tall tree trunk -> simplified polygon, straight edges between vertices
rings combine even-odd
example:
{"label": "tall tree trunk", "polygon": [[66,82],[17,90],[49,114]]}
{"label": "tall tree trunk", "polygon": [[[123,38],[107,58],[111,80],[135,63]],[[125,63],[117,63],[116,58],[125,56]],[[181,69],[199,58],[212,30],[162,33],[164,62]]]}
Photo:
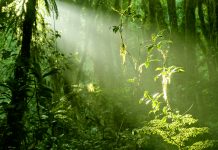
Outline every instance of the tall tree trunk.
{"label": "tall tree trunk", "polygon": [[171,29],[171,31],[173,34],[178,32],[178,28],[177,17],[176,8],[176,4],[175,0],[167,0],[168,11],[169,19],[169,25]]}
{"label": "tall tree trunk", "polygon": [[185,66],[186,74],[185,83],[187,88],[186,89],[186,99],[185,99],[187,103],[189,105],[193,104],[187,102],[195,102],[194,108],[195,107],[196,107],[199,113],[200,111],[200,107],[199,102],[197,98],[198,97],[197,94],[198,93],[195,87],[198,77],[198,72],[196,66],[196,49],[195,51],[196,43],[196,15],[195,17],[196,0],[186,0],[185,9],[185,58],[186,62]]}
{"label": "tall tree trunk", "polygon": [[13,149],[20,150],[22,141],[25,139],[25,135],[23,125],[23,118],[25,111],[27,103],[27,99],[26,90],[28,82],[27,83],[28,78],[28,74],[30,66],[30,49],[32,34],[33,25],[35,20],[36,12],[36,0],[29,0],[26,5],[27,11],[24,18],[23,27],[22,44],[20,52],[20,54],[17,59],[14,72],[14,79],[13,84],[12,97],[10,105],[7,112],[7,131],[4,136],[4,143],[3,148],[6,149]]}
{"label": "tall tree trunk", "polygon": [[[212,82],[216,77],[216,66],[217,68],[216,62],[216,58],[214,57],[214,53],[216,53],[215,48],[217,47],[215,46],[216,40],[216,36],[217,36],[216,32],[217,28],[216,30],[215,20],[216,16],[215,10],[212,10],[215,8],[214,3],[215,5],[215,1],[212,5],[212,7],[211,8],[211,3],[208,3],[208,9],[213,9],[209,11],[208,10],[208,14],[213,15],[213,17],[211,16],[209,18],[209,24],[206,23],[205,20],[203,8],[203,0],[199,0],[198,3],[198,14],[200,21],[201,29],[206,41],[208,46],[207,47],[202,49],[205,56],[207,60],[207,64],[209,76],[209,78]],[[200,39],[199,41],[199,45],[202,47],[203,42]],[[215,13],[212,13],[213,12]]]}
{"label": "tall tree trunk", "polygon": [[172,52],[169,54],[173,56],[169,57],[174,60],[172,61],[176,63],[175,64],[180,66],[181,64],[181,60],[177,59],[176,59],[179,55],[180,57],[184,55],[182,48],[183,44],[181,41],[183,41],[179,38],[182,38],[179,36],[178,29],[178,25],[176,9],[176,1],[174,0],[167,0],[168,14],[169,19],[170,37],[173,42],[173,44],[170,50]]}
{"label": "tall tree trunk", "polygon": [[217,76],[218,72],[218,53],[217,55],[218,47],[218,1],[216,0],[214,0],[214,10],[215,8],[214,13],[214,27],[213,25],[214,29],[214,33],[213,31],[214,35],[214,40],[215,54],[215,60],[216,74],[215,76]]}
{"label": "tall tree trunk", "polygon": [[156,7],[157,17],[157,19],[159,30],[162,30],[167,28],[167,24],[164,18],[165,18],[163,8],[161,3],[160,0],[155,0],[156,5],[155,3]]}
{"label": "tall tree trunk", "polygon": [[156,12],[155,7],[156,9],[155,2],[157,0],[149,0],[149,15],[150,27],[150,31],[152,34],[155,30],[156,32],[157,27]]}
{"label": "tall tree trunk", "polygon": [[195,0],[186,0],[185,20],[185,37],[186,49],[185,48],[186,55],[186,63],[187,61],[186,67],[187,73],[190,73],[189,80],[193,81],[195,80],[196,72],[195,66],[196,64],[195,43],[196,45],[196,34],[195,19],[196,21],[195,14]]}

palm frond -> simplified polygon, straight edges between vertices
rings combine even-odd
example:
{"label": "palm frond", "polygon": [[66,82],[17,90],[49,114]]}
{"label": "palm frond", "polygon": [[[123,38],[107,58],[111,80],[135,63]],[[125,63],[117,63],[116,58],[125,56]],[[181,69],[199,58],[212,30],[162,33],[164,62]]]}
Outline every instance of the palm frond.
{"label": "palm frond", "polygon": [[54,13],[55,11],[56,18],[58,18],[59,13],[58,12],[58,8],[55,0],[50,0]]}
{"label": "palm frond", "polygon": [[48,0],[44,0],[45,6],[46,9],[50,16],[50,9]]}

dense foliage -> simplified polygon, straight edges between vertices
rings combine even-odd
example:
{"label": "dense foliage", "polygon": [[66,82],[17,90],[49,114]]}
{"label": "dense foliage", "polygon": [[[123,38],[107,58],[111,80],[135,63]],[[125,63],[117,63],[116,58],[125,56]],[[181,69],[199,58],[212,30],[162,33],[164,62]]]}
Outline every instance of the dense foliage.
{"label": "dense foliage", "polygon": [[[61,150],[70,149],[87,150],[122,149],[152,149],[162,150],[185,149],[195,150],[206,149],[217,149],[218,131],[217,107],[218,101],[217,89],[218,77],[218,1],[214,0],[69,0],[60,1],[49,0],[0,0],[0,120],[0,149],[54,149]],[[55,22],[58,17],[63,23],[69,23],[71,17],[77,15],[72,13],[72,9],[78,10],[78,20],[74,19],[69,31],[67,26],[58,27]],[[63,4],[70,12],[61,16],[59,10]],[[69,45],[63,42],[69,40],[73,36]],[[72,36],[64,37],[72,31]],[[104,32],[106,27],[109,32]]]}

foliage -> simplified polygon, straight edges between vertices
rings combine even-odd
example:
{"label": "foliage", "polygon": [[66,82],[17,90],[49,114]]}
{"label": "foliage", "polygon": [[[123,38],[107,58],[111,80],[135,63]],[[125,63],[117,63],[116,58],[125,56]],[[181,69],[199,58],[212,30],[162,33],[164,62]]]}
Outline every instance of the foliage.
{"label": "foliage", "polygon": [[[55,31],[56,26],[51,27],[46,21],[48,13],[54,19],[58,17],[58,7],[54,0],[37,0],[36,19],[33,24],[33,35],[31,39],[31,51],[30,66],[27,72],[26,84],[20,89],[25,91],[24,96],[26,100],[25,107],[21,109],[24,115],[19,122],[23,127],[23,131],[18,131],[17,137],[22,136],[21,149],[126,149],[217,149],[217,128],[217,65],[217,13],[218,8],[216,0],[205,1],[177,0],[168,1],[158,0],[153,1],[133,0],[124,1],[116,0],[66,0],[67,5],[76,5],[75,10],[81,7],[83,14],[79,14],[80,21],[75,24],[81,27],[73,26],[70,27],[81,30],[74,35],[81,34],[83,38],[81,43],[86,43],[78,46],[84,47],[84,57],[71,42],[72,54],[66,53],[64,47],[58,47],[58,38],[62,38],[61,32]],[[23,25],[27,10],[26,5],[28,1],[1,0],[0,5],[0,146],[5,141],[4,137],[7,131],[9,121],[7,120],[9,110],[15,108],[12,104],[12,95],[22,93],[14,86],[21,80],[14,80],[14,70],[20,63],[16,61],[20,53],[22,45]],[[111,27],[113,32],[119,34],[120,46],[116,46],[116,41],[108,38],[105,44],[98,41],[95,47],[101,47],[101,52],[94,57],[89,52],[90,45],[94,45],[90,30],[96,30],[94,37],[110,37],[102,31],[104,27],[98,20],[102,16],[117,25]],[[91,15],[95,16],[96,24],[91,23],[82,17]],[[175,73],[185,71],[180,67],[176,66],[184,66],[186,73],[173,77]],[[153,75],[155,81],[161,81],[161,86],[153,83]],[[155,36],[153,32],[165,29]],[[151,41],[147,43],[146,38],[151,35]],[[138,100],[143,95],[139,102],[147,105],[138,105]],[[96,61],[97,58],[106,59],[103,61]],[[64,21],[71,17],[66,14]],[[165,39],[167,35],[171,40]],[[106,27],[111,26],[106,22]],[[120,62],[119,53],[122,58]],[[111,82],[109,86],[105,84]],[[17,121],[15,117],[13,122]]]}
{"label": "foliage", "polygon": [[[161,136],[165,142],[174,145],[179,149],[202,149],[212,147],[214,141],[211,140],[201,141],[194,143],[190,146],[189,145],[193,138],[198,136],[202,134],[208,133],[209,128],[205,127],[195,127],[197,120],[193,118],[191,114],[180,114],[179,111],[174,111],[171,107],[169,102],[169,98],[167,96],[167,88],[170,83],[171,77],[174,73],[184,71],[180,67],[172,66],[168,67],[166,66],[167,60],[167,49],[164,49],[169,42],[164,41],[160,40],[157,45],[155,44],[158,38],[163,36],[156,36],[152,35],[152,45],[148,47],[148,56],[152,55],[152,51],[156,49],[160,52],[163,59],[162,62],[162,67],[158,67],[156,70],[161,72],[154,78],[155,82],[159,77],[162,77],[162,93],[157,93],[151,96],[148,91],[145,91],[143,98],[139,101],[142,103],[143,101],[148,105],[150,102],[152,107],[150,113],[154,115],[154,119],[148,122],[140,129],[136,130],[136,133],[140,133],[152,135],[152,134],[156,134]],[[150,63],[149,61],[145,63]]]}

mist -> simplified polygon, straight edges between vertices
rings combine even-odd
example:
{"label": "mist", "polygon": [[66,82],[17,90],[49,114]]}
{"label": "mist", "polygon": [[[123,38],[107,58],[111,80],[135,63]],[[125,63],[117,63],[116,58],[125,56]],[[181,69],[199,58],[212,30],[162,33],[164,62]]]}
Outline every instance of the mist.
{"label": "mist", "polygon": [[[77,52],[82,54],[84,51],[90,56],[94,59],[97,59],[96,57],[104,51],[111,51],[111,49],[117,54],[119,55],[119,47],[120,43],[119,36],[112,31],[112,26],[116,25],[120,22],[114,21],[118,19],[112,17],[107,14],[100,15],[96,15],[96,11],[85,8],[81,8],[77,6],[63,2],[59,2],[57,3],[59,11],[59,17],[54,23],[55,29],[60,32],[61,36],[58,40],[58,47],[68,53]],[[104,58],[102,57],[98,59]]]}
{"label": "mist", "polygon": [[[58,1],[57,4],[59,12],[59,16],[57,20],[50,21],[52,27],[60,33],[61,37],[57,39],[58,48],[62,51],[67,55],[71,53],[75,53],[79,54],[80,58],[84,60],[83,70],[90,70],[95,72],[95,76],[101,79],[100,84],[109,86],[113,81],[117,77],[121,76],[122,72],[122,61],[120,55],[120,51],[121,41],[119,33],[113,33],[113,26],[117,26],[120,24],[120,20],[119,15],[113,15],[108,12],[104,12],[101,10],[94,10],[77,6],[70,3],[62,2]],[[124,42],[126,43],[129,54],[134,54],[138,59],[141,51],[139,45],[143,38],[143,34],[141,28],[137,31],[133,31],[128,29],[128,27],[125,27],[122,32],[123,32]],[[131,68],[129,73],[127,73],[130,79],[132,77],[132,73],[134,73],[134,63],[128,55],[125,67]]]}

